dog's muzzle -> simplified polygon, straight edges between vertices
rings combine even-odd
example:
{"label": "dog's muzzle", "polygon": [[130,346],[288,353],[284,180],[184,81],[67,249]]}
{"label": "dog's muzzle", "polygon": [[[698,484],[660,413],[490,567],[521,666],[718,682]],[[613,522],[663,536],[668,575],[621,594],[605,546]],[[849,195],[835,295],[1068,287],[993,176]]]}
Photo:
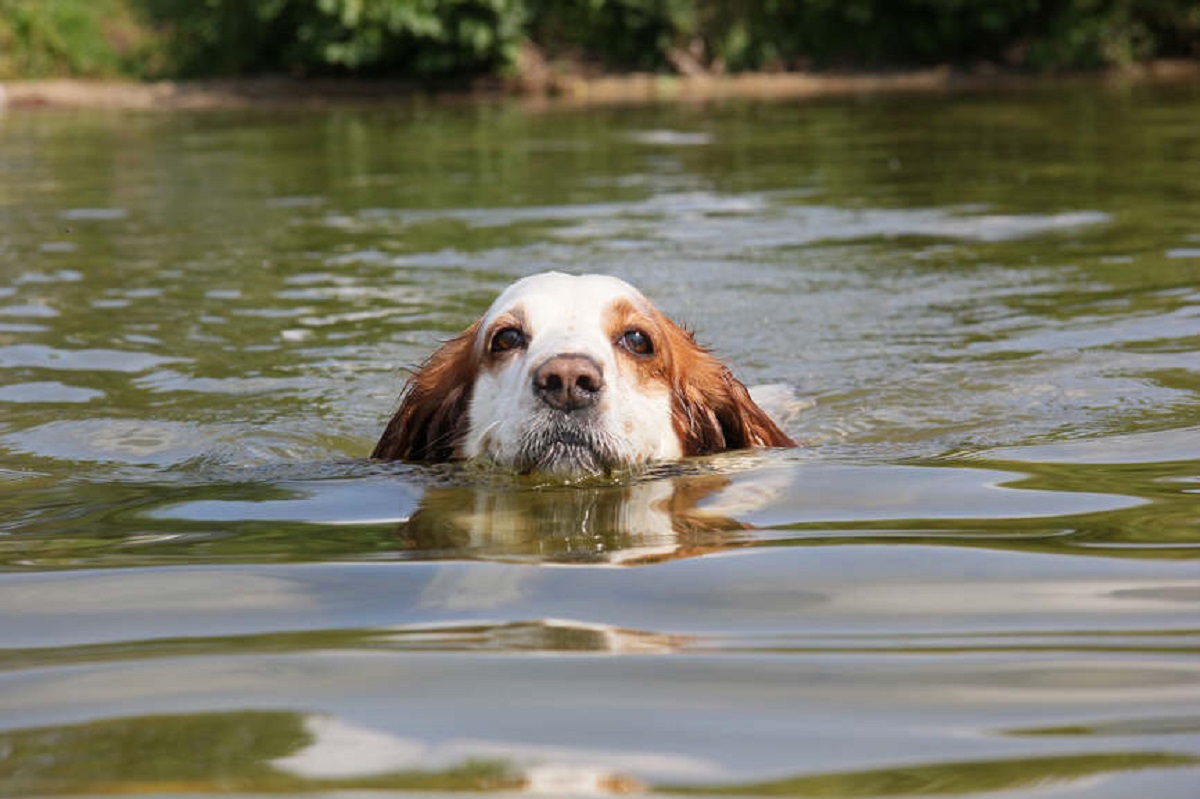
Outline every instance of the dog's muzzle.
{"label": "dog's muzzle", "polygon": [[607,437],[598,426],[598,418],[594,412],[565,413],[547,408],[537,415],[522,438],[516,461],[517,468],[523,472],[539,472],[571,476],[602,473],[619,465],[619,459]]}

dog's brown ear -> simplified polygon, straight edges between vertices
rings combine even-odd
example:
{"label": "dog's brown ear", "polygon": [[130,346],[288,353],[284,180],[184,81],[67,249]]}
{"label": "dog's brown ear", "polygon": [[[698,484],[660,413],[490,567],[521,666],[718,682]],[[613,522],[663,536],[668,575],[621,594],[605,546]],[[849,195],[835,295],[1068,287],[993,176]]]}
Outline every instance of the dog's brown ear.
{"label": "dog's brown ear", "polygon": [[475,375],[474,343],[479,322],[439,347],[408,381],[401,395],[399,407],[384,431],[371,456],[378,459],[442,462],[453,460],[457,456],[459,444],[466,432],[467,416]]}
{"label": "dog's brown ear", "polygon": [[735,378],[730,370],[696,342],[691,334],[669,322],[668,333],[673,339],[674,362],[672,366],[673,422],[686,456],[701,455],[754,447],[795,447],[796,443],[754,402],[745,386]]}

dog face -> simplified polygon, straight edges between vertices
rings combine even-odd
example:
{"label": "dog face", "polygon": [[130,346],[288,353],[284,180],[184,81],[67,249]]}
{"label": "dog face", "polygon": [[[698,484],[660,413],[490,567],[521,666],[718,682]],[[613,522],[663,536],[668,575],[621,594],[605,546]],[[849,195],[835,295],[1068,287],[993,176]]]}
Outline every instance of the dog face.
{"label": "dog face", "polygon": [[519,280],[503,292],[479,321],[437,350],[409,381],[398,409],[372,455],[377,458],[428,461],[479,459],[519,471],[576,477],[649,462],[754,446],[795,446],[755,403],[728,370],[629,284],[610,276],[545,273]]}

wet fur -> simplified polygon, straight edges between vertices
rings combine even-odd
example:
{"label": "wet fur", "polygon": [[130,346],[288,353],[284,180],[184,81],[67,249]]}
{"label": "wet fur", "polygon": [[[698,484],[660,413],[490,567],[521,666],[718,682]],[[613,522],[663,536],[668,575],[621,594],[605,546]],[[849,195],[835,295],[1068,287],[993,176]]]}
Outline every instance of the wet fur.
{"label": "wet fur", "polygon": [[387,426],[370,457],[378,459],[430,462],[447,462],[455,459],[460,441],[466,433],[467,415],[476,373],[474,351],[476,335],[479,327],[478,321],[459,335],[441,345],[410,378],[401,395],[399,407]]}
{"label": "wet fur", "polygon": [[683,445],[684,454],[690,456],[711,454],[724,451],[757,447],[792,447],[797,446],[752,399],[744,385],[736,379],[730,370],[707,350],[695,342],[693,334],[663,317],[667,334],[673,340],[670,349],[674,356],[671,372],[672,421]]}
{"label": "wet fur", "polygon": [[[660,385],[665,383],[671,397],[671,422],[686,457],[754,447],[793,447],[797,445],[753,401],[745,387],[724,364],[696,342],[693,335],[653,308],[648,320],[659,343],[655,358],[637,366],[641,381]],[[476,374],[483,368],[478,340],[480,321],[444,344],[413,374],[402,394],[399,406],[372,453],[372,458],[428,462],[446,462],[460,458],[460,445],[468,430],[468,416]],[[586,471],[616,467],[599,437],[580,427],[578,434],[589,441],[589,451],[556,453]],[[546,455],[542,453],[529,455],[514,465],[520,472],[538,468]],[[537,442],[529,442],[527,452],[539,452]]]}

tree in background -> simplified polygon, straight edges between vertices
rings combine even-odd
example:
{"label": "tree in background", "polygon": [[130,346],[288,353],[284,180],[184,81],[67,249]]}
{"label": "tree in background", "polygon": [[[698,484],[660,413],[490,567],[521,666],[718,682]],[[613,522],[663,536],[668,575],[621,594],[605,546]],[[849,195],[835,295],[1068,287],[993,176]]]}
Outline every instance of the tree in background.
{"label": "tree in background", "polygon": [[707,68],[727,71],[818,68],[908,67],[941,64],[976,66],[982,61],[1014,68],[1051,69],[1125,65],[1153,57],[1200,57],[1200,4],[1194,0],[697,0],[529,0],[532,39],[552,52],[574,45],[599,62],[613,68],[679,68],[673,55],[682,52]]}
{"label": "tree in background", "polygon": [[322,74],[399,75],[421,77],[456,76],[494,72],[513,61],[525,18],[523,0],[129,0],[164,34],[174,55],[177,73],[185,76],[230,75],[279,72],[301,75]]}
{"label": "tree in background", "polygon": [[0,76],[62,74],[208,77],[260,74],[390,76],[424,80],[500,75],[514,68],[520,48],[532,48],[563,70],[711,72],[751,70],[906,67],[947,64],[972,68],[985,63],[1009,68],[1048,69],[1125,65],[1154,57],[1200,57],[1200,3],[1195,0],[0,0]]}

